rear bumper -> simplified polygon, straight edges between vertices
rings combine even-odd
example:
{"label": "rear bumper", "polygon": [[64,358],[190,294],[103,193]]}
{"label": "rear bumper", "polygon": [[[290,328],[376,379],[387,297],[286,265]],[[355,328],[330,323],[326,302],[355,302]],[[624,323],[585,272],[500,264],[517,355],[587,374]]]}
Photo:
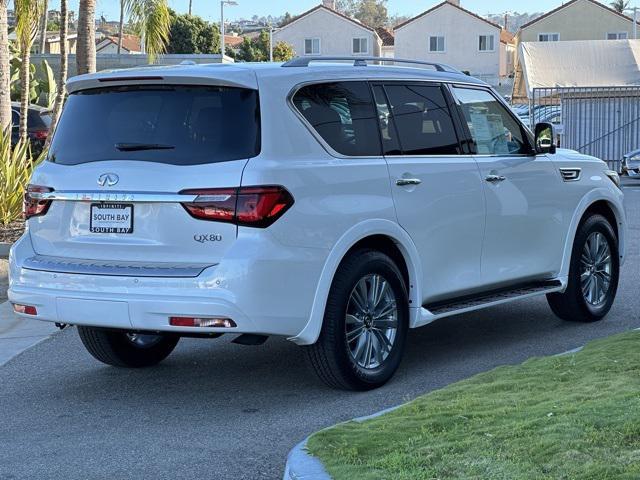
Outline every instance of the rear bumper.
{"label": "rear bumper", "polygon": [[[109,276],[34,270],[24,267],[25,261],[35,255],[27,232],[12,248],[10,256],[10,282],[8,296],[12,303],[36,306],[38,315],[26,317],[50,322],[145,331],[161,331],[181,333],[247,333],[295,337],[307,324],[321,271],[327,254],[326,250],[314,249],[284,248],[264,236],[239,239],[231,250],[218,265],[207,268],[194,278],[127,276]],[[173,327],[168,323],[171,316],[190,317],[222,317],[232,319],[238,327],[228,328]]]}

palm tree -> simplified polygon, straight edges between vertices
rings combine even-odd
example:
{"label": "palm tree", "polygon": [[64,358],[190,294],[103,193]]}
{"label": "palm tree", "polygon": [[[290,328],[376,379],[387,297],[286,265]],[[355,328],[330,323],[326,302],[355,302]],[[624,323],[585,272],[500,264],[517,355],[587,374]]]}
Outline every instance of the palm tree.
{"label": "palm tree", "polygon": [[192,0],[189,0],[189,6],[188,13],[191,17],[192,13]]}
{"label": "palm tree", "polygon": [[43,12],[41,25],[40,36],[40,44],[39,42],[40,50],[40,54],[46,54],[46,37],[48,18],[48,0],[43,0]]}
{"label": "palm tree", "polygon": [[7,5],[10,0],[0,0],[0,128],[4,130],[11,125],[11,120],[10,75],[10,60],[9,49],[8,28]]}
{"label": "palm tree", "polygon": [[61,13],[60,36],[60,68],[58,85],[59,85],[54,104],[51,123],[46,143],[48,147],[60,117],[65,98],[66,90],[66,83],[68,71],[68,17],[67,0],[61,0],[60,9]]}
{"label": "palm tree", "polygon": [[37,33],[39,22],[44,4],[42,0],[14,0],[14,4],[16,19],[16,36],[21,58],[20,74],[21,90],[21,102],[19,130],[19,140],[26,143],[27,137],[27,123],[28,109],[30,97],[30,52]]}
{"label": "palm tree", "polygon": [[120,34],[118,52],[120,53],[122,44],[124,20],[127,15],[134,28],[142,36],[144,52],[148,55],[150,64],[154,61],[156,56],[165,52],[166,46],[168,42],[171,23],[171,19],[167,0],[121,0]]}
{"label": "palm tree", "polygon": [[95,33],[95,18],[96,0],[80,0],[79,7],[78,26],[77,49],[76,57],[78,74],[92,73],[96,71],[96,56]]}
{"label": "palm tree", "polygon": [[613,9],[620,13],[624,13],[624,12],[630,4],[630,0],[624,1],[626,0],[616,0],[610,3],[610,4]]}

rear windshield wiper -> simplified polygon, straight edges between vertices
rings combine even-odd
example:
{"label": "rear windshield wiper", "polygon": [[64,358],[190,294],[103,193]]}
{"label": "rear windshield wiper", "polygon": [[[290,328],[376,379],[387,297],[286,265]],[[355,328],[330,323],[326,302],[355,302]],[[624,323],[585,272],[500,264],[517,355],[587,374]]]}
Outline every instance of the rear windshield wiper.
{"label": "rear windshield wiper", "polygon": [[131,143],[117,143],[114,147],[120,151],[128,152],[133,151],[156,150],[168,150],[175,149],[175,146],[162,144]]}

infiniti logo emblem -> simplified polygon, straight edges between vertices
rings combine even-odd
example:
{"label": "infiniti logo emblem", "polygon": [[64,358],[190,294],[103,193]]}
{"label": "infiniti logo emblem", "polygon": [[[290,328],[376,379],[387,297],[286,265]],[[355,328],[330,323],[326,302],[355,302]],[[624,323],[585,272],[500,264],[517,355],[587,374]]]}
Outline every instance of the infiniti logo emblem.
{"label": "infiniti logo emblem", "polygon": [[103,187],[105,186],[110,187],[116,185],[119,181],[119,177],[117,174],[113,173],[107,173],[100,175],[98,179],[98,185]]}

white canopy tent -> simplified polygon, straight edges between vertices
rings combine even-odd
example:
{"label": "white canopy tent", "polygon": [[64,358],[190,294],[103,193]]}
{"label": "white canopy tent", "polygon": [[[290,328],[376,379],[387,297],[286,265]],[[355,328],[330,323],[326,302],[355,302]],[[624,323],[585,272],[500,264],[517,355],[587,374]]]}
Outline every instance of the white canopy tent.
{"label": "white canopy tent", "polygon": [[532,98],[533,90],[537,88],[626,86],[640,85],[640,40],[595,40],[591,41],[528,42],[521,43],[518,54],[513,96],[514,103],[525,103]]}

